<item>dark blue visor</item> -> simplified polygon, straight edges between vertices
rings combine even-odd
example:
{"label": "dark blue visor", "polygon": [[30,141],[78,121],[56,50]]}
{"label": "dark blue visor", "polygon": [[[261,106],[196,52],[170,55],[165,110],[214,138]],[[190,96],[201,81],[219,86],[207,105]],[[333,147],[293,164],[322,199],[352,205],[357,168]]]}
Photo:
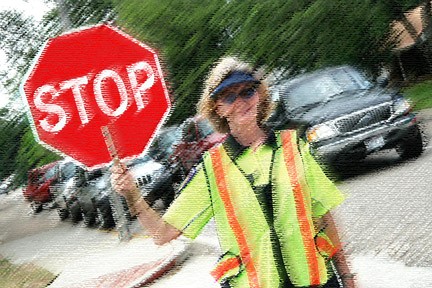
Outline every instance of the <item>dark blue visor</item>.
{"label": "dark blue visor", "polygon": [[257,80],[249,73],[238,71],[231,73],[228,77],[227,77],[214,89],[210,95],[211,99],[215,99],[216,95],[218,94],[225,89],[234,85],[242,83],[249,82],[259,83],[259,81]]}

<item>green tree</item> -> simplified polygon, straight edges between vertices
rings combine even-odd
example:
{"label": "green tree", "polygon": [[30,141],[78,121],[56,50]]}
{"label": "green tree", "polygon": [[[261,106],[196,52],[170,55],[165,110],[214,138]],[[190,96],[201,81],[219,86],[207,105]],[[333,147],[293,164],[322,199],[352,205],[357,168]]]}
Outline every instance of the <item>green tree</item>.
{"label": "green tree", "polygon": [[[24,183],[27,178],[27,171],[36,167],[39,167],[45,164],[53,162],[62,158],[57,154],[52,152],[36,142],[33,134],[30,127],[27,122],[23,128],[21,134],[20,144],[15,159],[15,168],[16,178],[15,178],[18,183]],[[27,120],[26,118],[23,119]]]}
{"label": "green tree", "polygon": [[[0,161],[1,165],[0,170],[0,179],[5,178],[11,174],[13,174],[16,168],[16,162],[12,160],[15,159],[17,155],[19,149],[19,145],[24,127],[21,117],[16,116],[11,119],[0,118],[0,132],[2,136],[0,139]],[[2,114],[5,112],[3,108]]]}
{"label": "green tree", "polygon": [[31,169],[60,159],[61,157],[56,154],[51,152],[36,142],[30,128],[27,118],[20,114],[16,114],[16,115],[7,119],[0,119],[0,133],[2,136],[0,139],[0,161],[1,165],[0,170],[0,179],[4,179],[10,175],[15,173],[14,186],[18,186],[25,183],[27,176],[27,171]]}
{"label": "green tree", "polygon": [[[0,77],[1,83],[9,93],[12,102],[20,103],[19,90],[18,88],[24,75],[29,68],[41,45],[47,40],[49,36],[57,33],[56,25],[49,16],[39,23],[32,17],[26,17],[22,14],[16,11],[10,10],[0,11],[0,47],[7,57],[7,61],[6,66],[1,68]],[[1,171],[0,172],[0,180],[12,174],[16,174],[14,184],[19,185],[23,184],[26,178],[27,171],[37,166],[48,163],[59,157],[36,143],[34,139],[31,141],[24,141],[26,132],[30,128],[28,120],[22,111],[16,111],[6,106],[3,110],[3,117],[0,124],[0,133],[2,136],[0,142],[1,151],[0,158]],[[27,158],[20,157],[20,151],[25,150],[26,145],[38,153],[34,154],[27,154]]]}
{"label": "green tree", "polygon": [[49,25],[49,22],[45,22],[37,23],[33,17],[25,17],[22,13],[12,10],[0,11],[0,49],[5,53],[7,60],[5,67],[1,67],[0,74],[0,81],[12,97],[18,95],[18,88],[22,78],[30,66],[40,47],[48,38],[56,32],[53,25]]}
{"label": "green tree", "polygon": [[51,12],[57,17],[56,21],[61,24],[63,30],[96,24],[102,22],[111,21],[115,19],[115,14],[113,9],[111,0],[48,0],[55,4],[56,8]]}
{"label": "green tree", "polygon": [[118,15],[117,24],[131,34],[156,49],[161,56],[170,92],[175,98],[175,108],[170,118],[170,123],[177,123],[194,113],[196,104],[199,98],[202,82],[207,72],[208,67],[217,59],[226,52],[229,37],[227,37],[226,28],[220,21],[223,17],[224,10],[220,8],[226,5],[226,0],[182,1],[170,1],[150,0],[146,1],[132,0],[120,1],[114,0],[115,8]]}
{"label": "green tree", "polygon": [[256,0],[242,1],[238,0],[222,1],[162,1],[114,0],[114,6],[118,14],[117,24],[139,39],[157,48],[162,55],[176,106],[169,122],[179,122],[196,111],[195,106],[201,92],[203,79],[214,60],[225,54],[235,54],[247,59],[257,65],[265,65],[269,71],[276,69],[284,71],[289,75],[319,68],[327,65],[350,64],[364,68],[375,74],[387,63],[392,63],[392,50],[395,44],[391,37],[390,24],[397,19],[403,19],[404,12],[424,2],[411,0],[399,1],[356,0],[352,1],[336,0],[332,1],[318,0],[278,0],[266,1]]}

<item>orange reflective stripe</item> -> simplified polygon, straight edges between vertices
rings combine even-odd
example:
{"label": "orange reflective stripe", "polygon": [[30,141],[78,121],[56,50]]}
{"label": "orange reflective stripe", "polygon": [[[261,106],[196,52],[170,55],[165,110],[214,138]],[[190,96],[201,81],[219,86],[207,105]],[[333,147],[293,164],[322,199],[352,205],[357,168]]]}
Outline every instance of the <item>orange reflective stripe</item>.
{"label": "orange reflective stripe", "polygon": [[282,132],[281,136],[284,158],[293,191],[294,198],[296,205],[296,211],[306,255],[308,263],[310,282],[311,285],[317,285],[321,284],[320,281],[319,267],[311,225],[308,219],[301,185],[299,184],[297,174],[297,169],[294,156],[294,149],[298,149],[292,144],[292,135],[290,131]]}
{"label": "orange reflective stripe", "polygon": [[220,263],[216,268],[212,270],[210,274],[218,281],[222,278],[222,276],[231,270],[239,267],[241,263],[240,263],[239,259],[235,258],[230,258]]}
{"label": "orange reflective stripe", "polygon": [[331,258],[339,251],[340,247],[336,246],[335,246],[325,238],[320,236],[317,236],[315,241],[317,246],[320,250],[321,251],[325,252],[328,256],[328,258]]}
{"label": "orange reflective stripe", "polygon": [[210,150],[210,153],[213,165],[213,170],[215,175],[216,181],[220,196],[224,204],[227,215],[228,220],[231,227],[233,231],[239,246],[242,260],[245,266],[248,277],[249,283],[252,287],[259,287],[259,283],[256,270],[253,261],[247,241],[241,226],[236,217],[234,208],[231,201],[228,189],[222,164],[222,157],[218,147],[214,147],[214,148]]}

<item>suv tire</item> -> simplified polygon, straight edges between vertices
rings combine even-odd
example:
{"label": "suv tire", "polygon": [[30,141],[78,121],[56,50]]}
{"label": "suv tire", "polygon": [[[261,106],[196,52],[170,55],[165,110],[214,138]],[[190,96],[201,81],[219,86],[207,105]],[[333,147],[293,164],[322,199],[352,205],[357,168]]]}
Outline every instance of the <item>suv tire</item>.
{"label": "suv tire", "polygon": [[95,213],[97,212],[91,211],[83,211],[83,220],[86,227],[91,227],[95,225],[97,215],[96,217]]}
{"label": "suv tire", "polygon": [[36,214],[40,213],[43,209],[43,204],[38,202],[33,201],[33,202],[30,203],[31,210],[32,210],[34,214]]}
{"label": "suv tire", "polygon": [[63,208],[59,208],[58,207],[57,212],[61,221],[63,221],[68,218],[69,215],[69,211],[67,209]]}
{"label": "suv tire", "polygon": [[71,219],[73,223],[77,223],[82,220],[83,220],[83,217],[81,208],[78,202],[79,201],[76,201],[70,205],[70,213]]}
{"label": "suv tire", "polygon": [[423,143],[422,134],[420,128],[416,124],[407,134],[396,147],[396,150],[401,158],[404,159],[408,159],[415,158],[419,156],[420,156],[423,151]]}
{"label": "suv tire", "polygon": [[102,208],[104,207],[99,208],[98,206],[97,211],[97,216],[98,228],[103,229],[109,229],[114,227],[115,226],[115,222],[110,208],[106,209]]}

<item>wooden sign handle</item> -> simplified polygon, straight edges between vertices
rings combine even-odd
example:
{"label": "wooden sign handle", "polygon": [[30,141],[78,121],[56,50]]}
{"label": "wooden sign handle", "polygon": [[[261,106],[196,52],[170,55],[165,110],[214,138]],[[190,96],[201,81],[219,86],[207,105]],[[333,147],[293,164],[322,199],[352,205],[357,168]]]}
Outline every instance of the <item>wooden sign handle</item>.
{"label": "wooden sign handle", "polygon": [[[112,200],[115,213],[116,222],[117,229],[119,233],[119,237],[120,241],[127,241],[131,239],[131,234],[128,227],[128,222],[123,204],[121,200],[119,195],[111,188],[110,199]],[[102,132],[108,151],[110,155],[113,160],[117,160],[119,165],[124,169],[123,165],[120,161],[118,157],[118,153],[114,142],[111,134],[107,126],[102,126],[101,128]]]}
{"label": "wooden sign handle", "polygon": [[115,145],[110,132],[107,126],[102,126],[101,128],[102,132],[108,151],[109,152],[112,159],[118,159],[118,153]]}

